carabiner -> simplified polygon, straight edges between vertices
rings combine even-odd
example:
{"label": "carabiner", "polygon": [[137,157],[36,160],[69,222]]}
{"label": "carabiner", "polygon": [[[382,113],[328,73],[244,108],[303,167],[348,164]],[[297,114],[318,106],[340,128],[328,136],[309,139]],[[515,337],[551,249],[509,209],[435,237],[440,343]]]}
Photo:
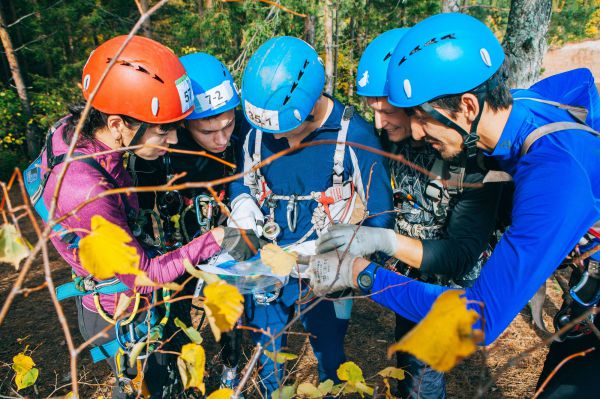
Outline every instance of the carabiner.
{"label": "carabiner", "polygon": [[292,195],[290,199],[288,200],[287,209],[287,220],[288,226],[291,232],[295,232],[297,225],[297,218],[298,214],[297,209],[297,197],[296,195]]}

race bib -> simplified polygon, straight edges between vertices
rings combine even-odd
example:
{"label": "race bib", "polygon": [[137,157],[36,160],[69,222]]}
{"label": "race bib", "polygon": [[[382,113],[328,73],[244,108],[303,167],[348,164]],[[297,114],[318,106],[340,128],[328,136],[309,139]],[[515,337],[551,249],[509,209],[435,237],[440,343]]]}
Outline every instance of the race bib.
{"label": "race bib", "polygon": [[200,94],[196,95],[195,102],[196,112],[199,112],[217,109],[228,103],[234,97],[234,89],[229,80],[225,80],[219,85]]}
{"label": "race bib", "polygon": [[177,79],[175,83],[177,88],[180,99],[182,109],[182,113],[184,113],[192,107],[193,103],[193,94],[191,82],[187,74],[185,74],[178,79]]}
{"label": "race bib", "polygon": [[265,129],[274,130],[279,130],[278,111],[274,110],[268,110],[257,107],[245,100],[245,111],[247,118],[257,125]]}

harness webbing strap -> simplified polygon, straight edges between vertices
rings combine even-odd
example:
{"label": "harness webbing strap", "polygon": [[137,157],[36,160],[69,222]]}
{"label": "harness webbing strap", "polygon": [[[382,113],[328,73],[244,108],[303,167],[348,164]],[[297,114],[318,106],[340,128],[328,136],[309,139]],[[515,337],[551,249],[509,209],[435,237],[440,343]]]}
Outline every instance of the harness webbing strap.
{"label": "harness webbing strap", "polygon": [[333,160],[334,164],[333,169],[333,186],[341,186],[343,182],[344,160],[347,135],[350,121],[353,115],[354,111],[353,107],[346,107],[343,112],[340,131],[339,131]]}
{"label": "harness webbing strap", "polygon": [[546,135],[560,131],[569,130],[580,130],[589,132],[596,135],[600,136],[600,132],[598,132],[592,128],[586,125],[580,123],[572,122],[566,122],[556,122],[541,126],[530,133],[526,138],[521,148],[520,156],[524,156],[528,151],[532,144],[540,138]]}
{"label": "harness webbing strap", "polygon": [[115,278],[114,279],[106,280],[97,282],[94,291],[83,291],[78,288],[74,281],[58,286],[55,291],[56,291],[57,299],[61,301],[68,298],[88,295],[96,292],[96,293],[108,295],[123,292],[129,290],[129,287],[119,280]]}

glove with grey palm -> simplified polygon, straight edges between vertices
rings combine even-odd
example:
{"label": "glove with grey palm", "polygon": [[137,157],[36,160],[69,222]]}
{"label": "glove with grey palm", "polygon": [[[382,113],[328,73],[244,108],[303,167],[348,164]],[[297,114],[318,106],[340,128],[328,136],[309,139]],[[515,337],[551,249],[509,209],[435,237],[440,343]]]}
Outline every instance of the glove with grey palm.
{"label": "glove with grey palm", "polygon": [[336,250],[343,252],[347,249],[351,254],[362,256],[367,256],[379,251],[383,252],[390,256],[394,256],[398,248],[396,233],[391,229],[380,228],[346,224],[337,224],[330,227],[328,231],[319,238],[317,242],[317,253],[321,254]]}
{"label": "glove with grey palm", "polygon": [[[226,252],[237,261],[243,261],[250,258],[255,255],[257,251],[261,248],[264,242],[260,240],[252,229],[242,230],[236,228],[226,227],[219,227],[223,229],[223,239],[221,245],[221,249]],[[245,234],[246,240],[244,237]]]}
{"label": "glove with grey palm", "polygon": [[353,275],[353,263],[357,257],[355,255],[347,254],[342,258],[342,252],[338,253],[334,251],[324,254],[311,256],[310,262],[304,276],[307,277],[315,295],[320,296],[350,288],[354,288]]}

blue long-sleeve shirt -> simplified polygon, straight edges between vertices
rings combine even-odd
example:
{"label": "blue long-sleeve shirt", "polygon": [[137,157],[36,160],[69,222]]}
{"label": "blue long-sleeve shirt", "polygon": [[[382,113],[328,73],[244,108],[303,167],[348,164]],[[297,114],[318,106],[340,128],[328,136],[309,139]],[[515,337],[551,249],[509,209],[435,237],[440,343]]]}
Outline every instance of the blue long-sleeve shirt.
{"label": "blue long-sleeve shirt", "polygon": [[[305,195],[318,191],[323,191],[332,186],[333,176],[333,157],[336,144],[322,144],[304,148],[281,157],[260,169],[272,191],[279,195]],[[349,176],[360,176],[361,184],[354,180],[355,185],[362,185],[362,189],[367,195],[366,209],[372,217],[367,218],[364,224],[370,226],[392,228],[394,220],[392,197],[389,173],[386,160],[381,156],[355,147],[345,146],[343,179],[347,180]],[[285,245],[296,242],[312,228],[311,217],[318,204],[313,200],[298,201],[297,229],[293,232],[287,226],[287,201],[279,200],[274,212],[275,220],[281,228],[281,232],[277,239],[278,244]],[[340,129],[344,105],[332,98],[334,106],[330,115],[322,126],[309,134],[301,143],[323,140],[336,140]],[[382,148],[372,126],[355,112],[350,121],[346,141],[358,143],[377,149]],[[289,144],[286,138],[276,139],[273,134],[262,133],[261,160],[265,159],[272,155],[289,148]],[[250,193],[249,187],[245,185],[242,178],[230,184],[230,195],[232,200],[243,193]],[[248,134],[248,151],[250,156],[254,152],[255,130],[251,129]],[[244,156],[239,156],[238,161],[238,170],[244,170]],[[354,169],[351,152],[355,153],[359,171]],[[269,215],[269,208],[263,204],[262,211],[265,216]],[[316,239],[317,235],[313,232],[308,240]]]}
{"label": "blue long-sleeve shirt", "polygon": [[[485,344],[493,342],[526,304],[540,286],[552,273],[591,226],[600,219],[600,138],[584,131],[567,130],[545,136],[536,141],[524,157],[519,155],[523,141],[537,127],[557,121],[574,121],[567,112],[552,106],[527,100],[514,101],[510,115],[498,143],[492,153],[486,155],[496,158],[504,170],[512,175],[516,186],[511,226],[501,239],[473,287],[466,289],[466,299],[485,303],[483,309],[476,305],[469,305],[479,313],[486,323],[477,322],[479,327],[484,326]],[[438,296],[449,288],[418,282],[384,269],[378,269],[373,288],[373,300],[416,322],[425,316]],[[549,78],[528,90],[518,90],[513,97],[540,97],[560,102],[566,98],[571,105],[579,104],[588,107],[590,113],[585,121],[597,130],[600,112],[598,94],[588,70],[577,70]]]}

